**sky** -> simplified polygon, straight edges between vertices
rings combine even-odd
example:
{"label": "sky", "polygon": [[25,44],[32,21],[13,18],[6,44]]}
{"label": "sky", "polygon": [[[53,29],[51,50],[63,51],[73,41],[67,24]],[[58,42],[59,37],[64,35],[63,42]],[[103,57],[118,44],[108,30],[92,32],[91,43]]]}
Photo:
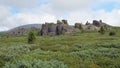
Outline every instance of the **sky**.
{"label": "sky", "polygon": [[70,25],[74,25],[76,22],[79,23],[86,23],[86,21],[88,21],[92,23],[93,20],[101,20],[106,23],[115,26],[120,26],[120,0],[0,0],[0,31],[8,30],[15,27],[27,24],[42,24],[46,22],[54,22],[55,24],[56,20],[58,20],[67,19]]}

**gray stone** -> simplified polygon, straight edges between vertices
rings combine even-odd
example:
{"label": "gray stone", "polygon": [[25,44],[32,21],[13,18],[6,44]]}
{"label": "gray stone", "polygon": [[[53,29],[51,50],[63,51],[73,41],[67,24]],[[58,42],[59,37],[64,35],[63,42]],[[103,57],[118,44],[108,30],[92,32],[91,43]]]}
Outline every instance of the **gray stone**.
{"label": "gray stone", "polygon": [[83,29],[83,24],[79,23],[75,23],[75,28],[82,29]]}
{"label": "gray stone", "polygon": [[101,21],[103,20],[97,21],[98,20],[93,20],[93,25],[94,25],[99,28],[102,27],[103,27],[107,30],[113,29],[111,28],[113,27],[103,22]]}
{"label": "gray stone", "polygon": [[57,24],[56,31],[56,35],[58,35],[62,34],[63,30],[63,24]]}

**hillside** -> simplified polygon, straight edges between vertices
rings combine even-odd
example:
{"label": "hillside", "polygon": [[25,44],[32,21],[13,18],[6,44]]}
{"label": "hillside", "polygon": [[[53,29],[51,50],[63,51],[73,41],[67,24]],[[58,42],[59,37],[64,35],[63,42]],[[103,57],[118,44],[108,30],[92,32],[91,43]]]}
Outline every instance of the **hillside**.
{"label": "hillside", "polygon": [[28,44],[27,41],[27,37],[23,36],[19,37],[11,37],[5,38],[7,37],[1,37],[0,40],[0,68],[50,68],[50,67],[54,68],[58,68],[59,65],[59,68],[119,68],[120,66],[120,28],[116,27],[113,29],[115,29],[116,35],[114,36],[109,36],[109,31],[108,31],[103,35],[102,35],[95,31],[81,31],[83,32],[68,35],[52,36],[47,36],[41,37],[43,36],[37,36],[37,38],[35,44]]}
{"label": "hillside", "polygon": [[1,32],[1,34],[5,34],[14,36],[27,35],[29,31],[40,31],[41,25],[42,24],[26,24],[28,25],[24,25],[16,27],[7,31]]}

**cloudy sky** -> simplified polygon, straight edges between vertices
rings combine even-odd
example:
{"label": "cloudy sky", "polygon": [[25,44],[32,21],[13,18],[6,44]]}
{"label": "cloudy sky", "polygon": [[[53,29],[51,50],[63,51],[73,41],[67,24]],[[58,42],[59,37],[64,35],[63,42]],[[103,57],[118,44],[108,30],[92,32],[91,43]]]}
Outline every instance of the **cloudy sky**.
{"label": "cloudy sky", "polygon": [[7,30],[15,27],[18,26],[26,24],[40,23],[49,22],[56,22],[57,19],[66,19],[70,22],[68,23],[72,25],[76,22],[85,23],[87,21],[92,22],[93,19],[98,20],[102,19],[105,22],[111,25],[118,26],[120,26],[120,0],[0,0],[0,31]]}

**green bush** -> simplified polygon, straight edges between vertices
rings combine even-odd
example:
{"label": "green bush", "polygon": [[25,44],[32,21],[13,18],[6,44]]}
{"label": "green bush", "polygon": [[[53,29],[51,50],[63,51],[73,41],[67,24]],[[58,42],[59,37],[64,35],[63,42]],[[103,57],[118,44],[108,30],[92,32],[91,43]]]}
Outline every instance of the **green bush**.
{"label": "green bush", "polygon": [[114,36],[116,34],[113,30],[112,32],[109,32],[109,36]]}
{"label": "green bush", "polygon": [[31,31],[30,31],[28,35],[28,42],[29,44],[33,44],[34,43],[36,38],[34,33]]}
{"label": "green bush", "polygon": [[101,26],[99,32],[99,33],[104,34],[105,34],[105,30],[103,26]]}
{"label": "green bush", "polygon": [[18,60],[20,61],[16,61],[12,63],[9,63],[9,62],[5,64],[6,65],[2,68],[68,68],[67,65],[66,66],[63,62],[55,60],[48,61],[34,60],[28,60],[30,61],[24,60]]}

